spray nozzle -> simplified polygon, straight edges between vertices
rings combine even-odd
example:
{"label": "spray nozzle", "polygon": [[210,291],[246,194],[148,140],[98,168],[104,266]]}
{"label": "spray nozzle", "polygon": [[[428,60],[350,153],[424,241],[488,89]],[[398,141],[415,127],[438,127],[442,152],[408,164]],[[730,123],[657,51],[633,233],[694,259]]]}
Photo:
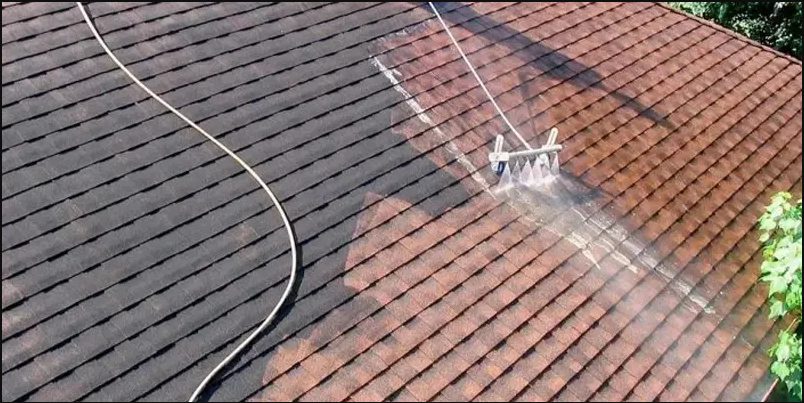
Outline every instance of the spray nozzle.
{"label": "spray nozzle", "polygon": [[501,176],[500,185],[505,187],[518,183],[528,186],[537,186],[559,174],[559,162],[558,153],[563,147],[555,143],[559,131],[555,128],[551,128],[547,141],[541,148],[512,152],[503,151],[504,139],[502,135],[498,135],[495,141],[494,150],[489,155],[492,170]]}

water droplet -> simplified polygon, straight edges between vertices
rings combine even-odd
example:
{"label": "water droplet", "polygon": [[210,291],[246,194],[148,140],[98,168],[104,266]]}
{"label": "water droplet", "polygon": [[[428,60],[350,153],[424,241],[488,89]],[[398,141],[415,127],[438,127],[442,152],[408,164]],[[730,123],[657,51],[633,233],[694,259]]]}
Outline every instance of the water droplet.
{"label": "water droplet", "polygon": [[502,174],[498,185],[499,189],[504,190],[510,188],[513,184],[513,179],[511,174],[510,165],[505,163],[505,167]]}
{"label": "water droplet", "polygon": [[510,173],[513,181],[519,181],[521,174],[521,169],[519,163],[519,161],[516,161],[513,168]]}
{"label": "water droplet", "polygon": [[559,165],[559,158],[558,153],[555,153],[555,154],[552,165],[551,166],[551,173],[556,176],[558,176],[560,172]]}
{"label": "water droplet", "polygon": [[533,179],[532,176],[532,168],[531,164],[529,160],[527,160],[524,165],[521,173],[519,181],[524,184],[526,185],[530,185],[531,184]]}
{"label": "water droplet", "polygon": [[534,162],[532,173],[532,177],[531,186],[538,186],[542,184],[544,177],[541,160],[537,158]]}

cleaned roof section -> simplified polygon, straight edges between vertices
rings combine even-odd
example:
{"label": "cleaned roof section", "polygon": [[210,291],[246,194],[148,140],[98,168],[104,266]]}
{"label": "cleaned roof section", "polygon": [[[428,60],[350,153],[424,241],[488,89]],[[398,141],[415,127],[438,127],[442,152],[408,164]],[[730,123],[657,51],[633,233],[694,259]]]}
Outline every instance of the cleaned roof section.
{"label": "cleaned roof section", "polygon": [[[765,351],[784,322],[767,321],[766,289],[755,281],[761,254],[752,226],[771,193],[785,189],[801,194],[801,64],[670,9],[652,3],[442,3],[443,15],[513,122],[536,143],[553,124],[559,128],[564,166],[559,191],[520,197],[495,193],[485,156],[502,125],[427,7],[417,3],[92,3],[90,9],[105,40],[140,79],[248,160],[283,200],[300,241],[303,267],[293,303],[273,330],[261,337],[208,392],[213,400],[522,400],[585,399],[734,400],[748,396],[768,369]],[[254,182],[232,161],[131,84],[95,42],[72,3],[3,3],[2,32],[2,360],[3,400],[181,400],[260,321],[282,292],[290,258],[280,221]]]}

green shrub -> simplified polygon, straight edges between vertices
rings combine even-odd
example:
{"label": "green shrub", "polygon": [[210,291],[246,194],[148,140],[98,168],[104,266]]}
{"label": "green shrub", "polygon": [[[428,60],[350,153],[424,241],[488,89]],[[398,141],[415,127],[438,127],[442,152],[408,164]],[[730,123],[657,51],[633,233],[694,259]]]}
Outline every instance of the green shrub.
{"label": "green shrub", "polygon": [[[784,191],[773,196],[771,203],[759,220],[760,241],[764,243],[763,254],[764,260],[761,266],[761,280],[769,284],[770,316],[773,319],[792,314],[796,323],[800,324],[802,313],[802,201],[798,200],[795,204],[790,203],[792,196]],[[797,330],[783,330],[779,335],[778,342],[769,350],[772,360],[771,371],[786,385],[788,393],[798,401],[802,400],[802,336],[800,325]]]}
{"label": "green shrub", "polygon": [[741,1],[739,2],[667,2],[671,7],[684,11],[713,22],[801,60],[802,56],[802,2],[757,2]]}

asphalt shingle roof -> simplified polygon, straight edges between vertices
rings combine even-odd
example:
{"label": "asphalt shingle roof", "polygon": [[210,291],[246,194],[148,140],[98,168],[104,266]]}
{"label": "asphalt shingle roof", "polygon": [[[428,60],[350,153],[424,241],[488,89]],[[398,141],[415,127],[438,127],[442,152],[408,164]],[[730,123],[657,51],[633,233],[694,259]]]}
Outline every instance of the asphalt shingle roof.
{"label": "asphalt shingle roof", "polygon": [[[277,325],[259,338],[207,391],[212,400],[604,400],[734,400],[748,397],[768,369],[766,350],[785,321],[768,321],[764,285],[756,283],[761,252],[752,226],[771,194],[782,189],[801,195],[801,63],[704,22],[652,3],[440,3],[446,21],[510,118],[533,143],[552,125],[560,130],[562,177],[553,191],[515,195],[495,192],[486,156],[502,124],[429,9],[420,3],[92,3],[89,8],[105,41],[142,81],[249,161],[284,202],[301,246],[302,273],[292,299]],[[284,289],[290,259],[282,223],[256,184],[230,159],[133,85],[98,46],[73,3],[2,3],[2,400],[183,400],[224,356],[262,320]]]}

